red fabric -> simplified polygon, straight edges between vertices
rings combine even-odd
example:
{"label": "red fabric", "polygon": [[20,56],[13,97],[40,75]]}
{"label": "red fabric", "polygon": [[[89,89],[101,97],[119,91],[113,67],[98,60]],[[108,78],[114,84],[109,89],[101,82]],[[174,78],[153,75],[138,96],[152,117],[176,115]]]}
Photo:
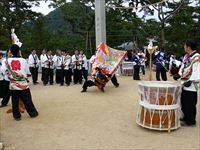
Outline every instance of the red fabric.
{"label": "red fabric", "polygon": [[11,69],[14,71],[21,70],[21,65],[19,60],[13,60],[11,63]]}

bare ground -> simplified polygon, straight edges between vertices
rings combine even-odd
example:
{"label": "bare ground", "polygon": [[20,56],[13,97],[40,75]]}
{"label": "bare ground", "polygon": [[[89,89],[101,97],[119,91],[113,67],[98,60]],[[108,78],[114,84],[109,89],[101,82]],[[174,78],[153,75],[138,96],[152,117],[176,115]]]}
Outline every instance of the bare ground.
{"label": "bare ground", "polygon": [[[10,103],[8,107],[0,109],[0,142],[4,143],[6,149],[44,150],[57,149],[136,149],[147,150],[151,149],[156,150],[200,150],[200,136],[199,101],[197,107],[197,127],[182,127],[170,133],[150,130],[142,128],[136,124],[136,116],[139,104],[138,105],[139,96],[138,92],[137,81],[132,80],[132,77],[122,77],[122,76],[118,78],[121,87],[115,88],[110,82],[105,89],[105,93],[98,91],[96,87],[89,88],[87,93],[80,93],[81,87],[80,85],[72,85],[68,87],[61,87],[58,85],[44,87],[41,83],[35,86],[31,86],[32,97],[35,105],[39,112],[39,117],[32,119],[25,112],[22,116],[22,121],[17,122],[13,119],[11,114],[6,114],[6,110],[12,105]],[[145,81],[147,77],[142,77]]]}

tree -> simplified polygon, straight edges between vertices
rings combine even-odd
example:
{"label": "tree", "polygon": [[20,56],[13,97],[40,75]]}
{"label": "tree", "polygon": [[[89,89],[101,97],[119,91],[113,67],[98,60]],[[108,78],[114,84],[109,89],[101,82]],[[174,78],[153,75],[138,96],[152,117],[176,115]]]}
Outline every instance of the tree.
{"label": "tree", "polygon": [[166,23],[168,24],[167,28],[166,29],[166,39],[168,42],[166,46],[169,50],[171,53],[175,53],[178,55],[182,54],[183,52],[183,44],[185,40],[189,38],[194,40],[199,41],[200,37],[199,31],[198,28],[199,25],[198,22],[199,13],[196,11],[198,7],[196,5],[192,4],[191,6],[189,1],[188,3],[184,3],[180,10],[179,11],[181,12],[174,16],[169,18]]}
{"label": "tree", "polygon": [[39,17],[39,13],[33,12],[31,9],[31,7],[35,5],[39,5],[39,2],[36,0],[31,0],[27,1],[23,0],[1,0],[0,5],[0,27],[1,37],[0,39],[6,39],[3,43],[2,48],[7,48],[9,44],[10,46],[11,41],[9,42],[8,42],[10,38],[10,31],[13,27],[14,28],[18,31],[22,26],[25,23],[31,20],[34,20],[38,15]]}
{"label": "tree", "polygon": [[146,7],[142,7],[142,11],[143,9],[145,13],[145,15],[154,15],[154,10],[157,11],[157,16],[160,22],[161,35],[160,40],[160,46],[163,47],[165,46],[165,33],[166,21],[171,17],[178,13],[179,10],[184,2],[185,1],[180,0],[180,2],[170,1],[161,2],[160,0],[131,0],[130,4],[138,6],[138,4],[140,4]]}

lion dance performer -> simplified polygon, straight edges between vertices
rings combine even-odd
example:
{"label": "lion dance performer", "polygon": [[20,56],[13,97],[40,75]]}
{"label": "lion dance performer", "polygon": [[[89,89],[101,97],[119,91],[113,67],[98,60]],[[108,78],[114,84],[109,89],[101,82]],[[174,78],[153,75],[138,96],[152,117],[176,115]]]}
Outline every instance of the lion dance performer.
{"label": "lion dance performer", "polygon": [[183,86],[182,90],[181,99],[181,109],[183,113],[184,117],[180,120],[182,121],[182,125],[190,126],[194,126],[196,123],[196,114],[197,94],[198,86],[200,79],[200,56],[195,49],[196,49],[196,43],[192,40],[187,40],[185,43],[184,47],[186,54],[183,59],[183,61],[180,69],[178,74],[174,75],[174,79],[176,80],[180,78],[181,78]]}
{"label": "lion dance performer", "polygon": [[128,52],[116,50],[107,46],[105,43],[100,43],[100,44],[97,48],[96,56],[94,58],[92,64],[92,72],[90,77],[88,77],[88,78],[83,85],[83,90],[80,92],[85,92],[87,91],[87,87],[93,86],[97,86],[102,92],[104,92],[104,88],[107,82],[111,79],[113,84],[117,87],[119,86],[119,82],[118,84],[115,74],[115,73],[118,67],[122,61],[125,57],[127,53]]}

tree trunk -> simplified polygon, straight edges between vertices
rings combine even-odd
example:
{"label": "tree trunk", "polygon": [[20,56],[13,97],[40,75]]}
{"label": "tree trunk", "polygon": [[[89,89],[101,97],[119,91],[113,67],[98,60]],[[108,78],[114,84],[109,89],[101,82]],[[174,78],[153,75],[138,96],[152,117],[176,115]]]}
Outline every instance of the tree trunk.
{"label": "tree trunk", "polygon": [[86,47],[85,47],[87,51],[88,47],[88,31],[86,31]]}
{"label": "tree trunk", "polygon": [[164,32],[165,26],[165,22],[163,21],[161,21],[161,44],[160,45],[163,49],[165,45],[165,30]]}

